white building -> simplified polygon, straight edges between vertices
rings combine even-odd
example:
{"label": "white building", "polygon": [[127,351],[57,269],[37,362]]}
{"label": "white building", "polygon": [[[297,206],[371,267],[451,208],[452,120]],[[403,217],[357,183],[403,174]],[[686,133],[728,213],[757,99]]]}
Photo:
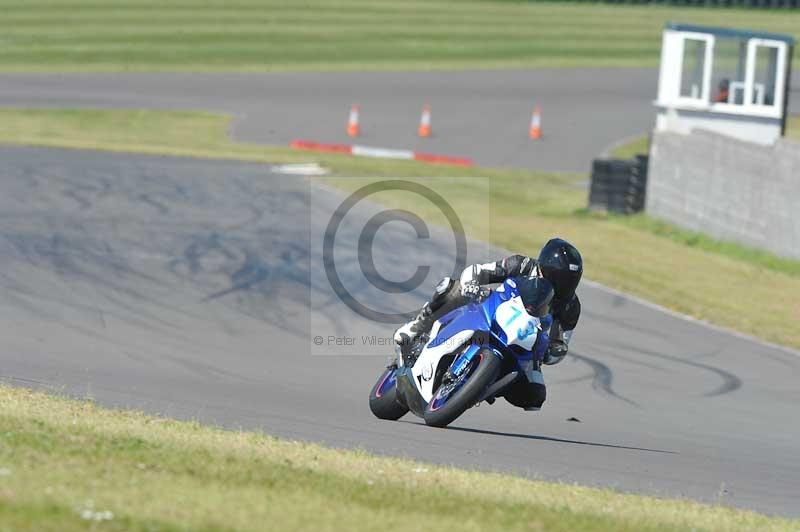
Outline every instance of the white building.
{"label": "white building", "polygon": [[788,101],[791,60],[795,40],[793,36],[680,24],[668,24],[663,34],[662,51],[658,92],[656,130],[689,133],[695,129],[703,129],[755,143],[767,145],[773,144],[784,132]]}

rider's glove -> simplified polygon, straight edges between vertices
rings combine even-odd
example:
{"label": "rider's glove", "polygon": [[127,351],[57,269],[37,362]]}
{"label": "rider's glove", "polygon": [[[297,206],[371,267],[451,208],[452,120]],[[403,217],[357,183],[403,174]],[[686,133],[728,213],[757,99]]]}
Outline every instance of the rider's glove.
{"label": "rider's glove", "polygon": [[555,365],[562,361],[568,352],[568,346],[562,341],[552,340],[545,354],[543,363],[547,365]]}
{"label": "rider's glove", "polygon": [[460,294],[465,298],[471,300],[476,299],[479,297],[481,290],[481,286],[475,281],[469,281],[469,282],[462,284]]}

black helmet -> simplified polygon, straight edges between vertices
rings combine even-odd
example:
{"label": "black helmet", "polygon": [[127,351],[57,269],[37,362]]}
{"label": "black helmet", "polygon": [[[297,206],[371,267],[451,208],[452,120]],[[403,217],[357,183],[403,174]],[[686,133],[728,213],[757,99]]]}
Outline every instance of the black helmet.
{"label": "black helmet", "polygon": [[542,318],[550,313],[550,306],[554,297],[554,290],[552,285],[547,279],[536,277],[518,277],[516,280],[516,285],[526,311],[532,316]]}
{"label": "black helmet", "polygon": [[555,292],[555,299],[562,304],[571,300],[582,276],[583,266],[581,255],[575,247],[563,239],[555,238],[548,241],[542,249],[538,258],[538,267],[542,276],[552,284]]}

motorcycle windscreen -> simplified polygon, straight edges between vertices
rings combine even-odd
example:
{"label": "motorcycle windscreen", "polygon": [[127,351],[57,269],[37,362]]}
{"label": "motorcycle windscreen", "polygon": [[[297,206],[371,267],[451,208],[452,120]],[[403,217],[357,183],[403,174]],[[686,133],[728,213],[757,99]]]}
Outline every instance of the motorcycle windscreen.
{"label": "motorcycle windscreen", "polygon": [[550,313],[551,304],[554,298],[554,289],[551,283],[547,279],[536,277],[523,277],[517,278],[516,287],[526,310],[530,315],[541,319]]}

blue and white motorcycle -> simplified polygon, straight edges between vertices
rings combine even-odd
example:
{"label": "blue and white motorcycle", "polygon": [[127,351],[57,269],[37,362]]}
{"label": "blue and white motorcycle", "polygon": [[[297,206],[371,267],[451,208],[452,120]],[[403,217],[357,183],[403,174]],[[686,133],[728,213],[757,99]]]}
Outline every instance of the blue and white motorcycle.
{"label": "blue and white motorcycle", "polygon": [[483,401],[492,402],[519,379],[541,383],[541,363],[549,341],[549,332],[552,319],[549,312],[554,290],[549,282],[540,278],[517,277],[508,279],[493,291],[484,290],[478,299],[452,311],[435,321],[429,334],[423,334],[397,354],[396,360],[383,373],[370,393],[370,408],[375,416],[382,419],[397,420],[409,411],[424,419],[427,425],[445,427],[469,408]]}

